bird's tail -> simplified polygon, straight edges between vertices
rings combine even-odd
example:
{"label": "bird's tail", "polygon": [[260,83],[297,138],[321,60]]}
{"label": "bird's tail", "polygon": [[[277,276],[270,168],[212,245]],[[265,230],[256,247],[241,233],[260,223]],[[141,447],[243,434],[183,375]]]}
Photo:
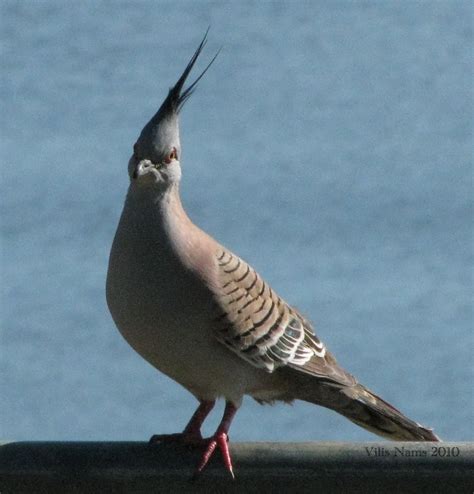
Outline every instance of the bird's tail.
{"label": "bird's tail", "polygon": [[[441,441],[438,437],[429,429],[409,419],[394,407],[360,384],[347,386],[321,382],[318,386],[314,386],[314,379],[311,386],[305,385],[299,388],[304,392],[297,398],[332,409],[358,425],[380,436],[397,441]],[[301,375],[303,379],[307,376]]]}

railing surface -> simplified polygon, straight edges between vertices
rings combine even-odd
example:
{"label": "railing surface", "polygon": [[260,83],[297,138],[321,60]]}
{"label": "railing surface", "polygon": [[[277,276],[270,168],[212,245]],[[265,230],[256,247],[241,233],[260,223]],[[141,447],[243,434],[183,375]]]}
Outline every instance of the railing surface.
{"label": "railing surface", "polygon": [[0,494],[39,493],[171,493],[188,492],[223,493],[227,492],[258,493],[367,493],[474,493],[474,443],[421,443],[409,442],[337,443],[233,443],[231,449],[235,467],[236,481],[224,469],[218,451],[198,481],[190,480],[200,452],[175,444],[150,445],[140,442],[7,442],[0,445]]}

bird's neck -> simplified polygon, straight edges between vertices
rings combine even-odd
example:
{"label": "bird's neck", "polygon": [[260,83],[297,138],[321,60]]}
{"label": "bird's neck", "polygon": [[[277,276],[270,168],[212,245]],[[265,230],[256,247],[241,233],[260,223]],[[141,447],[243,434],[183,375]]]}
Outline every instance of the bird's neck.
{"label": "bird's neck", "polygon": [[190,221],[182,205],[178,184],[174,184],[164,189],[159,188],[138,186],[131,184],[127,195],[127,202],[131,203],[142,211],[146,210],[158,220],[166,222],[171,216],[180,221]]}
{"label": "bird's neck", "polygon": [[206,278],[212,271],[214,257],[218,244],[191,221],[185,211],[181,202],[178,185],[174,185],[163,192],[144,188],[139,188],[132,184],[128,193],[122,217],[123,224],[120,230],[127,232],[127,238],[133,237],[132,249],[135,259],[137,250],[141,251],[142,258],[150,255],[153,262],[158,262],[162,265],[166,265],[169,270],[176,272],[180,265],[191,272],[200,272],[202,277]]}
{"label": "bird's neck", "polygon": [[183,207],[180,196],[178,184],[174,184],[162,190],[150,187],[139,187],[132,183],[128,192],[125,208],[128,212],[127,216],[129,217],[139,231],[146,232],[155,236],[165,248],[166,245],[181,245],[189,242],[190,238],[194,238],[191,234],[199,230],[191,221]]}

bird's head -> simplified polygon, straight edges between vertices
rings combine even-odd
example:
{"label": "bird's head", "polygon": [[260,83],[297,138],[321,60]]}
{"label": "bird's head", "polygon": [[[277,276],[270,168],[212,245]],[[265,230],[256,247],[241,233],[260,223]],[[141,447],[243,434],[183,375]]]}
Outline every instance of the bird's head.
{"label": "bird's head", "polygon": [[197,84],[217,57],[217,53],[200,75],[187,89],[183,90],[185,82],[195,63],[206,43],[207,31],[204,37],[181,76],[171,89],[158,111],[144,127],[133,148],[133,154],[130,159],[128,168],[131,181],[140,186],[151,186],[165,189],[175,183],[179,182],[181,175],[180,161],[181,157],[181,150],[179,134],[179,112],[196,87]]}

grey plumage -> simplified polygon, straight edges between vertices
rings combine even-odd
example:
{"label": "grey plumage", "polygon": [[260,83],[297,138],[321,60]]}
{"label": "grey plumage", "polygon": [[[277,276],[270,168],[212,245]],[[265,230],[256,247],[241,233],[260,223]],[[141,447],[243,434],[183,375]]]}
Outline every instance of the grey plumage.
{"label": "grey plumage", "polygon": [[[179,111],[215,58],[210,63],[193,84],[183,91],[185,81],[205,44],[205,37],[181,76],[157,112],[140,134],[129,162],[130,186],[111,252],[107,280],[107,299],[111,313],[120,331],[133,348],[154,366],[184,386],[200,400],[204,416],[213,407],[209,404],[219,397],[225,398],[229,406],[218,434],[226,434],[233,415],[246,394],[261,402],[303,400],[333,409],[368,430],[395,440],[439,440],[431,431],[408,419],[400,412],[357,382],[353,376],[342,369],[314,332],[309,322],[274,291],[252,267],[193,224],[182,207],[179,192],[181,152],[178,121]],[[198,411],[184,433],[199,430],[203,417]],[[225,440],[218,447],[226,449]]]}
{"label": "grey plumage", "polygon": [[159,163],[163,155],[170,146],[179,146],[179,135],[178,116],[180,111],[185,103],[195,90],[198,83],[213,63],[218,56],[219,52],[213,57],[206,67],[190,86],[183,90],[184,84],[206,43],[207,31],[205,35],[182,74],[176,83],[169,91],[167,96],[156,113],[145,126],[141,132],[136,142],[134,151],[137,156],[150,159],[152,162]]}

